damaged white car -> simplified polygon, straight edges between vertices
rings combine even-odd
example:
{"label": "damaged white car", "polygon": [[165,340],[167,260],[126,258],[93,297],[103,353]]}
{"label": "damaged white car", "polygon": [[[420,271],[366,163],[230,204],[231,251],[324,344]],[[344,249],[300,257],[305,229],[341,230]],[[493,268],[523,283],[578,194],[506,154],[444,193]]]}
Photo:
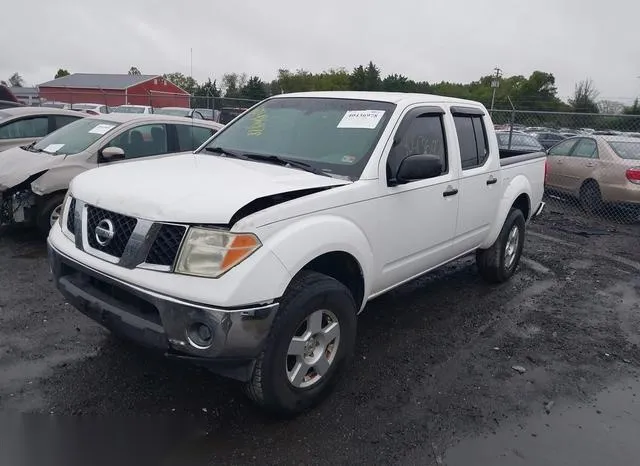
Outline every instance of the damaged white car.
{"label": "damaged white car", "polygon": [[24,222],[34,225],[45,234],[59,217],[64,198],[70,182],[77,175],[88,170],[113,163],[134,161],[141,158],[160,157],[175,153],[194,150],[221,128],[221,124],[204,120],[167,116],[151,115],[111,114],[81,119],[68,125],[29,145],[13,148],[0,153],[0,227]]}

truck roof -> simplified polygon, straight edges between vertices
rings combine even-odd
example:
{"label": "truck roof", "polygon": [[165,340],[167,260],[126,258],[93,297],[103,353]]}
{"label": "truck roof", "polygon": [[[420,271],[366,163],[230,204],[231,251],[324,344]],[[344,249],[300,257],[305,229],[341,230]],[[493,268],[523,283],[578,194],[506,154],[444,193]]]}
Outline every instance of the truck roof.
{"label": "truck roof", "polygon": [[386,102],[397,104],[401,102],[406,104],[419,103],[436,103],[465,104],[482,105],[474,101],[463,99],[447,97],[430,94],[412,93],[390,92],[360,91],[318,91],[316,92],[305,92],[285,94],[274,96],[276,98],[299,97],[332,98],[336,98],[360,100],[368,100]]}

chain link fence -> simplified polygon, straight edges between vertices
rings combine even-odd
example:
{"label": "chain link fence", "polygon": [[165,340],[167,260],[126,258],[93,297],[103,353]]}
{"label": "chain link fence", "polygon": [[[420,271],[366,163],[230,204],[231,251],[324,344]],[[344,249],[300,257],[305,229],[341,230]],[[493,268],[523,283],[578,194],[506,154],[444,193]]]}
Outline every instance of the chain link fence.
{"label": "chain link fence", "polygon": [[525,152],[539,150],[547,151],[547,170],[545,182],[545,200],[549,208],[557,214],[573,217],[584,225],[600,225],[601,221],[637,226],[640,235],[640,115],[623,115],[520,111],[516,110],[493,110],[492,115],[501,149],[509,149]]}

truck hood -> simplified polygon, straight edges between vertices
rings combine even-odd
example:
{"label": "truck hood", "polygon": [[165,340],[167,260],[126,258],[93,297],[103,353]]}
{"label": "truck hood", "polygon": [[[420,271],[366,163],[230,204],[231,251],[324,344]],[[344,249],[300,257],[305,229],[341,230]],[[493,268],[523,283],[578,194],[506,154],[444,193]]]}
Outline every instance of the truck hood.
{"label": "truck hood", "polygon": [[266,163],[239,160],[212,155],[203,155],[187,153],[156,160],[120,164],[91,170],[76,177],[71,184],[71,192],[73,196],[92,205],[108,210],[154,221],[184,223],[227,224],[239,209],[256,199],[277,194],[310,189],[338,186],[351,183],[349,181],[322,176],[299,170]]}
{"label": "truck hood", "polygon": [[24,150],[19,147],[14,147],[0,152],[0,193],[26,180],[33,175],[47,170],[64,162],[65,156],[55,156],[43,152],[37,153]]}

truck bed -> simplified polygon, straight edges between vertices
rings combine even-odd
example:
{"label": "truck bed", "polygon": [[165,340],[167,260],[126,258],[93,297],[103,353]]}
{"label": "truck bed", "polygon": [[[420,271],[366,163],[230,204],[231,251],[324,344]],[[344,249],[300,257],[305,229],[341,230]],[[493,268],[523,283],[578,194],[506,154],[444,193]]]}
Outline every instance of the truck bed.
{"label": "truck bed", "polygon": [[536,159],[541,158],[546,158],[546,153],[541,151],[539,152],[526,152],[515,150],[500,150],[500,162],[501,166],[506,166],[518,163]]}

